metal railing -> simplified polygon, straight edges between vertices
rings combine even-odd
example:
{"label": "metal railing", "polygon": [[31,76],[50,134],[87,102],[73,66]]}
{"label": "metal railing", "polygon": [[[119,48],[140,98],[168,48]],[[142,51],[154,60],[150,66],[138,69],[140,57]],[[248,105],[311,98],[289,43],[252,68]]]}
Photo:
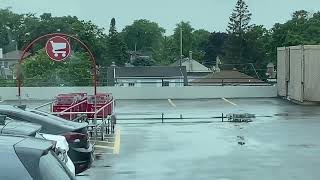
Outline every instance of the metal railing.
{"label": "metal railing", "polygon": [[[248,122],[250,121],[245,121],[246,117],[247,119],[254,118],[271,118],[272,116],[273,115],[266,114],[256,115],[249,117],[244,116],[242,117],[239,116],[238,119],[230,116],[235,114],[231,113],[227,114],[225,113],[221,113],[221,116],[219,113],[215,114],[208,114],[200,116],[196,116],[188,114],[187,115],[179,114],[164,113],[158,114],[153,114],[151,115],[147,113],[145,115],[141,114],[140,117],[135,114],[132,114],[132,116],[127,116],[123,117],[122,118],[120,113],[117,119],[117,124],[162,124],[166,123],[168,124],[172,123],[177,124],[186,124],[207,123],[218,123],[222,122],[223,123],[237,122],[239,123]],[[245,120],[240,120],[243,119]]]}
{"label": "metal railing", "polygon": [[130,78],[119,78],[115,80],[115,86],[130,86],[129,83],[133,83],[136,87],[138,83],[139,85],[140,86],[147,85],[168,86],[241,86],[270,86],[275,84],[277,82],[271,82],[266,79],[260,80],[261,79],[249,78],[210,78],[192,77],[188,77],[190,78],[186,82],[180,79],[172,78],[148,78],[144,79]]}
{"label": "metal railing", "polygon": [[51,101],[47,103],[41,105],[34,108],[32,109],[38,110],[44,107],[49,106],[50,106],[50,111],[52,111],[52,104],[56,102],[54,99],[53,101]]}
{"label": "metal railing", "polygon": [[[69,120],[79,122],[88,122],[88,129],[90,133],[92,142],[96,142],[98,139],[100,133],[101,136],[101,140],[105,140],[104,139],[105,134],[110,134],[114,133],[114,127],[116,122],[112,120],[112,119],[111,115],[107,115],[106,108],[107,107],[111,105],[111,108],[114,109],[115,105],[114,99],[105,105],[100,108],[95,108],[95,112],[75,112],[71,111],[76,107],[79,106],[87,101],[88,100],[84,100],[84,101],[78,103],[60,112],[52,112],[52,107],[55,102],[56,101],[52,101],[33,108],[38,110],[45,107],[50,106],[50,114],[58,116],[66,115],[70,115],[70,118],[71,118],[71,115],[77,115],[76,119],[69,119]],[[93,119],[91,119],[87,118],[89,114],[93,115]],[[102,111],[102,115],[99,119],[97,114],[101,113]]]}
{"label": "metal railing", "polygon": [[[75,87],[82,86],[92,86],[93,84],[93,80],[91,79],[79,79],[67,81],[53,80],[43,79],[33,78],[29,78],[27,79],[23,79],[22,83],[22,87],[64,87],[77,86]],[[17,87],[18,85],[18,80],[14,79],[0,79],[0,87]],[[105,79],[99,79],[97,83],[101,86],[102,85],[108,81]]]}
{"label": "metal railing", "polygon": [[[135,78],[121,78],[115,79],[113,84],[116,86],[129,86],[129,84],[127,83],[142,84],[140,85],[153,84],[163,86],[177,86],[175,85],[184,86],[233,86],[237,85],[252,86],[260,86],[273,85],[277,82],[272,81],[268,81],[267,79],[243,78],[211,78],[193,77],[189,77],[186,83],[183,79],[171,78],[143,78],[139,79]],[[91,83],[85,83],[89,80],[84,78],[83,83],[79,83],[73,84],[74,83],[60,84],[62,83],[52,81],[48,82],[37,82],[37,79],[35,79],[35,83],[28,83],[23,85],[23,87],[78,87],[82,87],[91,86]],[[17,80],[0,80],[0,87],[17,87]],[[107,84],[111,84],[107,80],[103,80],[98,82],[98,86],[106,85]],[[174,83],[173,80],[177,80]]]}

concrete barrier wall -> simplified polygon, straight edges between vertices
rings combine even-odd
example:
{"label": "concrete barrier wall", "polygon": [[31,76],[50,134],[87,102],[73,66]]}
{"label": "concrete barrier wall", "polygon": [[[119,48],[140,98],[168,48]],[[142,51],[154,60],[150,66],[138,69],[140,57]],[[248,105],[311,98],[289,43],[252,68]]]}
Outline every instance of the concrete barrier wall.
{"label": "concrete barrier wall", "polygon": [[[277,97],[277,86],[187,86],[185,87],[98,87],[98,92],[111,92],[116,99],[169,99],[167,98],[176,99],[201,99],[226,98],[242,98],[265,97]],[[22,99],[43,100],[47,100],[51,99],[58,94],[64,93],[79,92],[86,92],[89,94],[93,94],[93,87],[22,87]],[[17,88],[13,87],[0,87],[0,96],[2,100],[17,100]]]}

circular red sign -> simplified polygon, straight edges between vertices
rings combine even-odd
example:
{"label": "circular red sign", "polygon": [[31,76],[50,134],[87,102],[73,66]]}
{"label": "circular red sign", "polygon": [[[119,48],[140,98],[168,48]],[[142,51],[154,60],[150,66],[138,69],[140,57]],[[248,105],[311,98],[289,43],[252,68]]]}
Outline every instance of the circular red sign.
{"label": "circular red sign", "polygon": [[46,44],[46,52],[47,54],[52,60],[57,61],[63,61],[70,56],[71,51],[71,47],[69,41],[65,38],[60,36],[56,36],[49,39]]}

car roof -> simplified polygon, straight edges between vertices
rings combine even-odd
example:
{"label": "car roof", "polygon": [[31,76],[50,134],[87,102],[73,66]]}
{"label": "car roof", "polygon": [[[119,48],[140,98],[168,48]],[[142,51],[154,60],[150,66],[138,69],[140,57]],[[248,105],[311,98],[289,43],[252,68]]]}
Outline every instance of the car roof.
{"label": "car roof", "polygon": [[32,178],[37,179],[38,179],[39,175],[39,172],[37,171],[39,164],[40,158],[44,155],[48,154],[49,151],[53,149],[55,145],[53,141],[50,141],[42,139],[35,138],[27,136],[21,137],[23,136],[1,135],[0,136],[0,152],[3,152],[2,151],[11,153],[11,155],[14,151],[24,166],[28,171]]}
{"label": "car roof", "polygon": [[46,133],[54,134],[58,134],[66,132],[73,131],[80,129],[81,129],[87,126],[87,123],[79,123],[65,120],[61,118],[52,115],[48,113],[28,108],[24,109],[19,108],[18,106],[8,105],[0,105],[0,114],[5,114],[10,113],[15,114],[20,114],[19,116],[23,117],[28,119],[29,121],[30,122],[42,125],[42,130],[48,129],[50,127],[46,127],[51,125],[50,132],[43,131]]}
{"label": "car roof", "polygon": [[4,125],[0,125],[0,134],[8,134],[19,135],[32,136],[34,135],[41,130],[41,126],[37,124],[30,123],[18,121],[13,120],[9,118],[7,118]]}
{"label": "car roof", "polygon": [[25,139],[25,137],[19,136],[10,136],[0,135],[0,149],[6,147],[6,148],[8,147],[12,147],[13,149],[13,146],[24,139]]}
{"label": "car roof", "polygon": [[7,136],[0,136],[0,160],[1,158],[0,165],[1,171],[0,175],[0,179],[9,179],[7,178],[14,179],[24,179],[28,180],[32,179],[32,178],[27,170],[17,155],[14,149],[14,145],[24,139],[23,137]]}
{"label": "car roof", "polygon": [[0,135],[0,149],[5,147],[5,148],[9,147],[20,148],[25,148],[37,150],[41,151],[45,151],[50,149],[54,147],[54,143],[55,142],[42,139],[35,138],[26,136],[12,135]]}
{"label": "car roof", "polygon": [[[15,149],[21,148],[30,149],[38,150],[39,151],[47,151],[53,148],[55,144],[54,143],[53,141],[50,141],[42,139],[36,138],[26,137],[21,141],[20,141],[14,145]],[[42,152],[44,153],[46,152]]]}
{"label": "car roof", "polygon": [[0,109],[4,109],[13,110],[17,108],[18,107],[16,107],[12,105],[0,104]]}

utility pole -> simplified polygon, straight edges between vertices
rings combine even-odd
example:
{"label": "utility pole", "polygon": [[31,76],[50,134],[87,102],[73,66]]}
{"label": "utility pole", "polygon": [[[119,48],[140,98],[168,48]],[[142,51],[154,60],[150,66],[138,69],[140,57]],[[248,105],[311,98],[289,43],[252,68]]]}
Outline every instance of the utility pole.
{"label": "utility pole", "polygon": [[137,43],[135,43],[135,54],[137,50]]}
{"label": "utility pole", "polygon": [[180,63],[179,63],[181,68],[182,65],[183,51],[183,39],[182,32],[183,34],[182,28],[182,24],[181,22],[180,33]]}
{"label": "utility pole", "polygon": [[19,57],[18,44],[17,40],[12,40],[12,42],[15,42],[15,49],[17,57]]}

